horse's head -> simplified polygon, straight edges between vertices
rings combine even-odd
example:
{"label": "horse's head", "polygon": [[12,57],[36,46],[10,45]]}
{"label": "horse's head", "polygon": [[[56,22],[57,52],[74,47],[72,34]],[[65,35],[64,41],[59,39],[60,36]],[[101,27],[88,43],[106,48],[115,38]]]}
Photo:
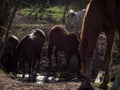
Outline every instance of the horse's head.
{"label": "horse's head", "polygon": [[78,37],[75,33],[70,33],[69,37],[70,37],[71,44],[75,50],[78,50],[79,44],[80,43]]}
{"label": "horse's head", "polygon": [[65,21],[65,25],[66,27],[69,31],[74,30],[75,26],[75,24],[74,24],[76,20],[77,14],[76,16],[76,12],[72,11],[70,12],[69,12],[67,16]]}

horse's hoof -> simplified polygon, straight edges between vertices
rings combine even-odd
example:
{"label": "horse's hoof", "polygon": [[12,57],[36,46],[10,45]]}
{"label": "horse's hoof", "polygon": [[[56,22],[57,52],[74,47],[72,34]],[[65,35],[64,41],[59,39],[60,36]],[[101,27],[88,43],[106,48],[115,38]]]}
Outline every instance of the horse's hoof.
{"label": "horse's hoof", "polygon": [[96,90],[92,87],[79,87],[78,90]]}

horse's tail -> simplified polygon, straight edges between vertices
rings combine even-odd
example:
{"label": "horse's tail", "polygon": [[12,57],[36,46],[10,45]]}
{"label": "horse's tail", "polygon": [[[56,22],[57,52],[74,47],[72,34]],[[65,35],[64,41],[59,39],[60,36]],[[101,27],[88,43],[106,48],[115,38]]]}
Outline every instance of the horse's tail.
{"label": "horse's tail", "polygon": [[50,38],[48,48],[48,55],[49,63],[50,67],[52,63],[51,61],[51,57],[53,50],[53,42],[51,40]]}

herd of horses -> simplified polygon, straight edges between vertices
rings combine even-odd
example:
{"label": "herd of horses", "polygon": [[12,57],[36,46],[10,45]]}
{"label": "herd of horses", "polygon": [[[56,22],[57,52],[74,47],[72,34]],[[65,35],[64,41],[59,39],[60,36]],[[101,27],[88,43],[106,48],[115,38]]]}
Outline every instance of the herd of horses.
{"label": "herd of horses", "polygon": [[[105,61],[105,72],[104,79],[102,83],[99,87],[105,90],[107,90],[108,86],[107,85],[109,81],[109,69],[111,58],[111,52],[113,44],[114,38],[114,34],[117,30],[120,35],[120,10],[119,12],[120,6],[120,0],[90,0],[85,13],[83,21],[82,29],[81,33],[78,34],[80,35],[76,35],[68,31],[64,28],[60,26],[54,26],[49,32],[49,38],[50,38],[48,47],[48,51],[49,65],[52,65],[51,58],[53,47],[54,46],[56,47],[55,52],[56,64],[59,65],[57,57],[57,53],[59,50],[63,50],[65,52],[66,60],[66,68],[68,64],[69,66],[70,59],[73,54],[75,54],[78,60],[79,69],[80,74],[84,77],[84,80],[81,85],[79,89],[82,90],[94,90],[90,83],[91,75],[91,59],[93,55],[97,40],[98,37],[101,32],[105,32],[107,40],[107,43],[104,57]],[[14,51],[14,48],[12,53],[11,55],[9,51],[7,54],[10,55],[11,59],[11,61],[9,61],[9,65],[8,66],[6,62],[6,66],[5,64],[7,71],[15,71],[18,69],[16,68],[18,61],[20,66],[23,65],[24,71],[23,71],[25,74],[25,64],[26,62],[29,63],[29,73],[31,73],[33,69],[37,67],[39,69],[40,54],[44,43],[45,37],[45,35],[43,31],[38,29],[31,31],[31,34],[26,35],[21,41],[13,37],[17,42],[19,42]],[[13,57],[12,58],[11,56],[15,56]]]}
{"label": "herd of horses", "polygon": [[[28,69],[29,77],[32,73],[33,72],[39,72],[40,68],[40,59],[42,50],[45,40],[46,35],[45,34],[42,29],[33,29],[30,34],[25,35],[20,41],[16,36],[12,35],[9,36],[7,42],[5,49],[4,55],[3,55],[1,63],[3,67],[3,68],[7,73],[11,72],[16,73],[18,73],[18,71],[22,71],[23,73],[22,77],[25,77],[25,74]],[[52,61],[51,57],[53,52],[53,48],[55,45],[55,54],[56,64],[58,68],[59,64],[57,52],[60,51],[64,51],[66,59],[65,69],[66,68],[67,68],[70,62],[71,57],[75,54],[78,61],[79,68],[80,66],[80,56],[78,51],[79,45],[79,40],[76,34],[73,33],[68,31],[64,26],[60,25],[55,25],[49,32],[49,37],[48,54],[49,64],[48,66],[52,67]]]}

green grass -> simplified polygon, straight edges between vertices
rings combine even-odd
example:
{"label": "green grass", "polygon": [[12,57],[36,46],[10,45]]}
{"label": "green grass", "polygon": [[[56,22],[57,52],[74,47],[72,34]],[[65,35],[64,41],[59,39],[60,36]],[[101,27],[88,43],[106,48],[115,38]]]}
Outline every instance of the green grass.
{"label": "green grass", "polygon": [[[39,8],[37,8],[30,14],[34,16],[34,14],[35,16],[37,12],[38,17],[40,17],[45,18],[50,17],[56,20],[57,21],[61,21],[63,16],[64,11],[64,7],[62,6],[52,6],[54,7],[45,8],[45,10],[40,11]],[[20,9],[20,13],[26,16],[28,16],[32,10],[31,8],[22,8],[24,9]]]}
{"label": "green grass", "polygon": [[30,8],[24,8],[20,10],[20,13],[27,16],[30,12],[31,11]]}

